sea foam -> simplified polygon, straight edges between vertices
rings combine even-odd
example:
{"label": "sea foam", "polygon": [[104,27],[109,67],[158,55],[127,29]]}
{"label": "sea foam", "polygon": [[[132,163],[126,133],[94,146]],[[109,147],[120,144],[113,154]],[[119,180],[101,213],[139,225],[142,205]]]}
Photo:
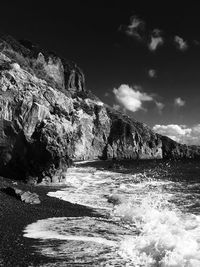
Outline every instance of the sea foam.
{"label": "sea foam", "polygon": [[[41,253],[48,256],[58,257],[60,255],[65,258],[70,258],[73,263],[77,261],[71,256],[74,255],[83,262],[90,260],[95,267],[101,260],[103,266],[166,267],[200,267],[200,216],[188,212],[188,208],[194,203],[193,195],[195,186],[187,186],[183,183],[176,183],[166,180],[153,179],[141,173],[137,175],[126,174],[100,170],[99,172],[93,168],[81,168],[73,168],[66,176],[66,188],[55,192],[49,192],[48,196],[60,198],[67,201],[106,211],[109,215],[109,219],[83,217],[75,218],[51,218],[39,221],[26,227],[24,234],[25,237],[34,238],[44,240],[59,240],[65,243],[50,247],[48,241],[40,250]],[[199,198],[198,191],[195,191],[195,200]],[[193,190],[191,193],[187,190]]]}
{"label": "sea foam", "polygon": [[126,222],[135,225],[140,235],[135,235],[124,239],[121,243],[119,250],[120,255],[124,257],[131,258],[135,265],[133,266],[142,266],[181,267],[200,267],[200,217],[195,215],[187,214],[182,213],[174,207],[170,206],[169,202],[165,204],[166,200],[156,199],[156,196],[147,196],[139,206],[134,206],[130,205],[125,207],[123,204],[118,206],[115,211],[115,215],[121,217]]}

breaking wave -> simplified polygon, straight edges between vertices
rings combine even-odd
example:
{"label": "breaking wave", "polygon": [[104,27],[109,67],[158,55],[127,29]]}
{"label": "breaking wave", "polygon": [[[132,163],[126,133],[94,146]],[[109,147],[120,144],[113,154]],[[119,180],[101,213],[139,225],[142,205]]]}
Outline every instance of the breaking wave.
{"label": "breaking wave", "polygon": [[[27,226],[24,232],[25,237],[42,240],[42,244],[37,245],[37,250],[45,256],[57,258],[61,258],[69,263],[88,263],[88,266],[133,266],[138,267],[144,266],[149,267],[153,266],[158,267],[200,267],[200,215],[200,210],[198,205],[200,198],[199,183],[187,184],[154,178],[152,176],[141,173],[132,175],[102,170],[98,171],[94,168],[73,168],[66,174],[66,188],[53,192],[48,193],[49,196],[59,198],[69,202],[84,205],[93,208],[107,216],[108,219],[94,217],[52,218],[41,220]],[[194,193],[195,195],[196,205],[194,205]]]}

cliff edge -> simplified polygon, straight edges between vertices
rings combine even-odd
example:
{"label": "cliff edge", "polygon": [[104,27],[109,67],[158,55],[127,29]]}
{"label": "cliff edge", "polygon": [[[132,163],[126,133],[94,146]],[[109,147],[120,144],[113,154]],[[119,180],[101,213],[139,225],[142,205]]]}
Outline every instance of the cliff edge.
{"label": "cliff edge", "polygon": [[72,160],[113,159],[153,159],[189,157],[194,158],[200,156],[200,148],[181,145],[166,137],[158,135],[145,125],[134,120],[129,117],[114,110],[102,102],[85,88],[85,78],[81,69],[74,63],[70,63],[60,58],[55,54],[42,51],[39,47],[33,45],[27,41],[18,41],[8,36],[0,38],[0,174],[6,176],[22,179],[33,177],[38,181],[45,179],[52,181],[61,177]]}

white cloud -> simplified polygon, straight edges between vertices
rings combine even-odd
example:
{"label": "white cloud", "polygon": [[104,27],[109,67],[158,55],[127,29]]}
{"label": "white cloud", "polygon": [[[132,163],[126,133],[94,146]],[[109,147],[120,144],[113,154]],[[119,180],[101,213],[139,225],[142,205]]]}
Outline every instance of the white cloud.
{"label": "white cloud", "polygon": [[[141,19],[138,16],[134,15],[130,18],[130,22],[129,25],[120,25],[119,30],[124,32],[125,34],[145,43],[148,47],[151,52],[156,51],[159,47],[165,43],[165,41],[168,42],[169,40],[163,38],[163,31],[157,28],[156,28],[152,30],[146,30],[146,25],[145,21]],[[172,35],[168,38],[172,39],[174,43],[180,51],[184,51],[188,49],[189,47],[188,42],[178,35],[172,36]],[[190,40],[191,44],[198,46],[200,45],[200,41],[196,40]],[[148,41],[149,37],[150,35],[150,41],[149,39]]]}
{"label": "white cloud", "polygon": [[190,145],[200,145],[200,124],[198,124],[190,128],[184,125],[181,125],[171,124],[169,125],[155,125],[153,128],[154,131],[162,135],[168,136],[170,138],[180,143]]}
{"label": "white cloud", "polygon": [[160,46],[164,44],[164,40],[162,36],[161,37],[162,32],[158,29],[154,29],[151,34],[151,39],[149,45],[148,43],[149,50],[154,51]]}
{"label": "white cloud", "polygon": [[149,101],[153,101],[153,97],[144,92],[139,91],[137,86],[137,88],[134,88],[127,86],[129,85],[124,84],[122,84],[118,89],[114,88],[113,91],[114,94],[119,104],[120,104],[126,109],[130,111],[135,112],[141,109],[145,109],[142,106],[143,102]]}
{"label": "white cloud", "polygon": [[181,107],[185,105],[186,101],[185,101],[179,97],[177,98],[175,98],[174,101],[174,105],[178,107]]}
{"label": "white cloud", "polygon": [[185,128],[184,126],[180,126],[175,124],[170,124],[168,125],[155,125],[153,128],[154,131],[162,135],[165,135],[175,140],[179,139],[180,136],[184,136],[191,133],[191,129],[189,128]]}
{"label": "white cloud", "polygon": [[155,103],[159,113],[161,114],[163,109],[165,106],[162,102],[155,101]]}
{"label": "white cloud", "polygon": [[182,51],[184,51],[188,49],[188,45],[186,41],[184,41],[184,39],[179,36],[176,35],[174,38],[174,41],[177,46],[178,49]]}
{"label": "white cloud", "polygon": [[151,78],[155,78],[156,76],[156,70],[154,69],[149,69],[148,72],[149,77]]}
{"label": "white cloud", "polygon": [[128,35],[137,39],[141,41],[144,38],[142,37],[145,26],[145,22],[137,16],[136,17],[135,15],[130,18],[130,24],[127,26],[124,25],[120,26],[120,30],[122,30]]}

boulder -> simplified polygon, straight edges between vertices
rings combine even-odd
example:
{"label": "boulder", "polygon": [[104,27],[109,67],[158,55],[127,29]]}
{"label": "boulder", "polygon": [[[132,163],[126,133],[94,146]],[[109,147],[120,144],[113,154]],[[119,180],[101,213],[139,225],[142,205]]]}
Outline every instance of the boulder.
{"label": "boulder", "polygon": [[40,204],[41,202],[38,195],[36,193],[32,193],[29,191],[24,191],[20,189],[13,187],[9,187],[5,188],[4,192],[9,195],[14,197],[19,200],[28,204]]}

